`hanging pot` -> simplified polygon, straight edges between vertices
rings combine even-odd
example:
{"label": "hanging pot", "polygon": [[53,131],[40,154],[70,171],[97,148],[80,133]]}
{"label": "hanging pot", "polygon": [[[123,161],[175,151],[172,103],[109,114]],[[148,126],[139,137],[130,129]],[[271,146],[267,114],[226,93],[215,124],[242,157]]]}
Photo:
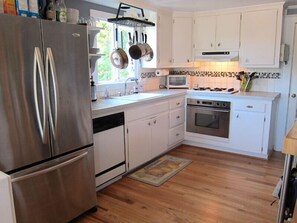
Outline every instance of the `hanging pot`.
{"label": "hanging pot", "polygon": [[129,49],[129,53],[131,57],[132,58],[136,60],[137,60],[146,55],[147,51],[146,53],[146,47],[142,44],[138,42],[138,33],[139,32],[135,31],[136,44],[132,45]]}
{"label": "hanging pot", "polygon": [[111,62],[113,66],[119,69],[123,69],[127,68],[128,64],[128,57],[124,50],[123,49],[118,47],[118,30],[116,27],[115,32],[115,37],[116,43],[115,48],[111,54],[110,57]]}
{"label": "hanging pot", "polygon": [[154,55],[153,51],[149,44],[147,44],[147,34],[143,34],[145,35],[142,34],[143,41],[144,42],[143,44],[146,50],[146,54],[143,58],[144,60],[149,62],[150,61],[153,59]]}

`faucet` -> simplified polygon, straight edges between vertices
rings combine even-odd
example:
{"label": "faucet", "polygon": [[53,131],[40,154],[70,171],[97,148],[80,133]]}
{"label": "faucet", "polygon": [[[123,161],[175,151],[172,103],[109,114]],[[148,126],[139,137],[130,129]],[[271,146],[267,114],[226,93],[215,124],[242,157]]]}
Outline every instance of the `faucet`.
{"label": "faucet", "polygon": [[132,77],[130,77],[126,79],[125,84],[125,88],[124,95],[127,95],[127,81],[132,80],[130,81],[135,81],[136,84],[138,84],[138,78]]}

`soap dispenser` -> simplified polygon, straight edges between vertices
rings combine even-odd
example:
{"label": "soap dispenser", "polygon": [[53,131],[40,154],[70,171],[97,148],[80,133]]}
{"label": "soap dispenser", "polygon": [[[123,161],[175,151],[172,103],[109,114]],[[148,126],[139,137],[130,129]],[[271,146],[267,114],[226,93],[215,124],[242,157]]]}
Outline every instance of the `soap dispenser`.
{"label": "soap dispenser", "polygon": [[94,80],[93,81],[93,76],[91,76],[91,99],[93,102],[97,100],[96,90],[96,86]]}

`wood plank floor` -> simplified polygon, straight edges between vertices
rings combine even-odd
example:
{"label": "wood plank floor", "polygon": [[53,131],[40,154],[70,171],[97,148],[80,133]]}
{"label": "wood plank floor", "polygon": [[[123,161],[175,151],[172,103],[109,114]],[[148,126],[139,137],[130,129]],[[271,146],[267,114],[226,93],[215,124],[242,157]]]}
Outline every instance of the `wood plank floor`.
{"label": "wood plank floor", "polygon": [[121,180],[97,193],[98,207],[98,212],[86,214],[75,220],[75,222],[82,223],[93,223],[97,222],[112,223],[234,223],[271,223],[276,222],[278,204],[270,205],[274,199],[271,194],[283,170],[284,158],[281,153],[275,151],[269,161],[260,159],[237,155],[194,147],[182,145],[168,154],[193,160],[191,164],[168,181],[159,187],[151,186],[125,177]]}

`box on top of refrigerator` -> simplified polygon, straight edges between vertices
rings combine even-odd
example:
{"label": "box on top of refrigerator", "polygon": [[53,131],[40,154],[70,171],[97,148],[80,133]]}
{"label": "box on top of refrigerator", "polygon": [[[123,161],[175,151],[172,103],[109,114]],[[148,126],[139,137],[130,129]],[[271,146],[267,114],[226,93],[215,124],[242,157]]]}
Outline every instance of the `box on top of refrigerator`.
{"label": "box on top of refrigerator", "polygon": [[4,0],[4,13],[13,15],[17,15],[16,8],[15,0]]}
{"label": "box on top of refrigerator", "polygon": [[3,0],[0,0],[0,13],[4,13],[4,5],[3,7],[4,3],[3,5]]}
{"label": "box on top of refrigerator", "polygon": [[29,16],[34,18],[38,18],[40,17],[39,12],[39,5],[38,0],[28,0],[29,4]]}
{"label": "box on top of refrigerator", "polygon": [[16,5],[17,13],[18,15],[27,17],[29,15],[29,11],[28,2],[27,0],[16,0]]}

